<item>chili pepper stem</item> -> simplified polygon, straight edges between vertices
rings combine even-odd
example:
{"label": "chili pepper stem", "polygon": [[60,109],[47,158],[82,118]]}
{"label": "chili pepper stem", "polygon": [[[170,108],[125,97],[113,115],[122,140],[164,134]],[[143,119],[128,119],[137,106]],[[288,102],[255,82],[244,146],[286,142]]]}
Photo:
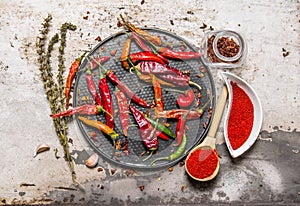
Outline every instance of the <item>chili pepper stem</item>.
{"label": "chili pepper stem", "polygon": [[148,159],[152,157],[154,151],[152,150],[150,154],[144,159],[143,158],[143,162],[148,160]]}
{"label": "chili pepper stem", "polygon": [[154,164],[158,161],[166,160],[169,160],[169,157],[160,157],[162,158],[158,158],[151,162],[151,165],[156,165]]}
{"label": "chili pepper stem", "polygon": [[189,85],[191,85],[197,87],[200,92],[202,89],[202,87],[196,83],[191,81],[189,81]]}
{"label": "chili pepper stem", "polygon": [[211,97],[201,108],[197,110],[198,113],[203,114],[205,109],[212,100],[213,97]]}
{"label": "chili pepper stem", "polygon": [[98,113],[103,112],[107,114],[113,119],[114,119],[113,115],[107,111],[101,106],[98,106],[98,111],[100,112]]}
{"label": "chili pepper stem", "polygon": [[187,90],[179,90],[170,88],[166,88],[167,91],[173,92],[177,92],[181,94],[186,94]]}

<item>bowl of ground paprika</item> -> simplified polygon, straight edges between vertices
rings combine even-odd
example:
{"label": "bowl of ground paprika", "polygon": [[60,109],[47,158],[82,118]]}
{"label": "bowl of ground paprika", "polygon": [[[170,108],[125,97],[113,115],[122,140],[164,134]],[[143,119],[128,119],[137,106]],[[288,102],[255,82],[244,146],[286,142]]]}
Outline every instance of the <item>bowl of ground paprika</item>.
{"label": "bowl of ground paprika", "polygon": [[239,33],[234,31],[228,30],[221,30],[217,31],[211,31],[206,33],[203,39],[201,44],[200,51],[203,55],[202,59],[205,64],[211,67],[222,68],[236,68],[242,66],[245,60],[247,53],[247,46],[245,38]]}
{"label": "bowl of ground paprika", "polygon": [[257,94],[251,85],[241,78],[229,72],[220,72],[220,73],[224,80],[228,89],[228,107],[227,111],[225,115],[224,126],[224,135],[226,144],[231,155],[234,158],[238,157],[247,151],[255,142],[260,132],[262,124],[263,118],[263,112],[260,100]]}

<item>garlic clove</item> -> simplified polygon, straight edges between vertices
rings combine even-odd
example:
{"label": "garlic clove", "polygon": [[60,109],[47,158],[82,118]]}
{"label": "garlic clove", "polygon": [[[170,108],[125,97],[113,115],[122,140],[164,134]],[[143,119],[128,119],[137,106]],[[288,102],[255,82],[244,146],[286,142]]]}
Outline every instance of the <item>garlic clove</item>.
{"label": "garlic clove", "polygon": [[90,168],[92,168],[96,166],[98,162],[99,158],[98,154],[96,153],[95,153],[89,157],[85,162],[86,166]]}
{"label": "garlic clove", "polygon": [[50,146],[48,144],[44,143],[40,144],[36,147],[36,148],[34,152],[33,158],[34,157],[38,156],[36,155],[42,152],[46,151],[50,149]]}

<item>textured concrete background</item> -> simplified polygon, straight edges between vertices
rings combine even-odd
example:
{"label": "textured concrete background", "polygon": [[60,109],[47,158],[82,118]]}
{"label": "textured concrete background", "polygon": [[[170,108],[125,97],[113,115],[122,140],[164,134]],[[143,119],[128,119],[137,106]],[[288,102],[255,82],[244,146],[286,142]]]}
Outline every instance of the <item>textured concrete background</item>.
{"label": "textured concrete background", "polygon": [[[123,0],[101,1],[84,0],[78,1],[69,0],[65,1],[51,0],[44,1],[30,0],[25,1],[1,0],[0,5],[0,46],[1,50],[0,63],[0,125],[0,204],[27,203],[71,203],[113,205],[122,205],[203,204],[217,203],[276,204],[289,205],[300,204],[300,152],[300,110],[299,30],[300,4],[297,0],[235,1],[180,0],[166,1],[127,1]],[[74,143],[69,145],[76,163],[75,168],[78,180],[85,188],[85,193],[73,185],[67,163],[62,158],[56,159],[53,150],[57,147],[59,156],[63,157],[63,151],[55,134],[52,121],[49,117],[50,111],[39,76],[35,43],[41,27],[41,23],[49,12],[53,17],[49,37],[58,31],[62,23],[71,22],[77,26],[77,31],[67,33],[66,67],[84,50],[89,50],[99,43],[95,40],[98,35],[103,39],[119,31],[117,20],[118,14],[129,15],[135,25],[160,28],[179,35],[198,47],[205,31],[211,27],[215,29],[231,29],[242,33],[246,36],[249,48],[249,52],[246,64],[240,69],[230,70],[246,80],[254,87],[261,99],[264,112],[264,120],[261,134],[252,149],[240,158],[232,160],[224,144],[221,125],[218,131],[218,150],[221,156],[221,166],[219,175],[212,181],[207,183],[194,182],[185,174],[183,166],[175,165],[172,172],[165,170],[154,173],[138,172],[134,176],[127,171],[104,162],[99,163],[106,170],[99,172],[95,169],[87,169],[83,163],[86,157],[91,153],[91,149],[84,140],[75,123],[70,123],[69,135]],[[33,148],[40,143],[49,143],[52,149],[33,158]],[[217,70],[212,70],[218,93],[221,87],[221,82],[217,76]],[[116,174],[110,174],[110,168],[116,169]],[[208,25],[206,29],[199,28],[204,24]],[[140,185],[145,187],[142,192]],[[54,56],[58,51],[56,47]]]}

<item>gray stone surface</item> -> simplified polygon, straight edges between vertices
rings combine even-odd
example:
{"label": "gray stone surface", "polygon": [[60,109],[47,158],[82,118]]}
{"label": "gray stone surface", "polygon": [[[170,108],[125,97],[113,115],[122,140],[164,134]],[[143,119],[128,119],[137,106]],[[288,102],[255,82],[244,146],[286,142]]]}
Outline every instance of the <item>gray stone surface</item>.
{"label": "gray stone surface", "polygon": [[[0,204],[40,204],[44,203],[53,204],[67,203],[73,204],[124,205],[142,205],[233,204],[294,205],[300,204],[300,165],[299,158],[300,141],[299,84],[300,80],[299,59],[299,1],[294,0],[290,1],[232,1],[204,1],[191,0],[179,1],[119,1],[115,0],[109,1],[60,1],[56,0],[38,1],[11,1],[1,0],[0,5],[0,46],[1,50],[0,63],[0,126]],[[180,164],[174,166],[172,172],[166,170],[155,172],[138,172],[128,175],[126,170],[104,162],[99,163],[105,170],[101,172],[85,167],[84,161],[92,151],[83,138],[74,121],[69,124],[69,135],[74,143],[70,147],[76,163],[75,168],[78,180],[85,188],[84,192],[73,185],[68,166],[62,158],[56,159],[53,150],[57,147],[59,156],[63,157],[63,150],[55,134],[52,121],[49,117],[50,111],[39,76],[35,44],[41,23],[49,12],[53,17],[52,26],[50,30],[50,36],[59,31],[61,24],[71,22],[79,27],[73,32],[68,32],[65,58],[67,66],[84,50],[89,50],[99,43],[95,40],[98,35],[103,39],[121,30],[117,25],[118,14],[129,15],[135,25],[160,28],[179,35],[199,48],[204,32],[211,27],[215,29],[230,29],[242,32],[247,39],[249,52],[246,64],[240,69],[229,70],[251,83],[261,99],[264,115],[262,131],[253,148],[238,159],[231,158],[224,143],[222,123],[217,134],[218,144],[217,148],[221,157],[220,173],[213,181],[205,183],[196,182],[189,178]],[[33,159],[33,150],[40,143],[48,143],[51,147],[50,151],[40,154]],[[212,70],[218,94],[222,86],[215,69]],[[116,169],[116,173],[111,175],[111,168]],[[208,26],[204,29],[200,28],[204,23]],[[143,192],[139,186],[144,186]]]}

